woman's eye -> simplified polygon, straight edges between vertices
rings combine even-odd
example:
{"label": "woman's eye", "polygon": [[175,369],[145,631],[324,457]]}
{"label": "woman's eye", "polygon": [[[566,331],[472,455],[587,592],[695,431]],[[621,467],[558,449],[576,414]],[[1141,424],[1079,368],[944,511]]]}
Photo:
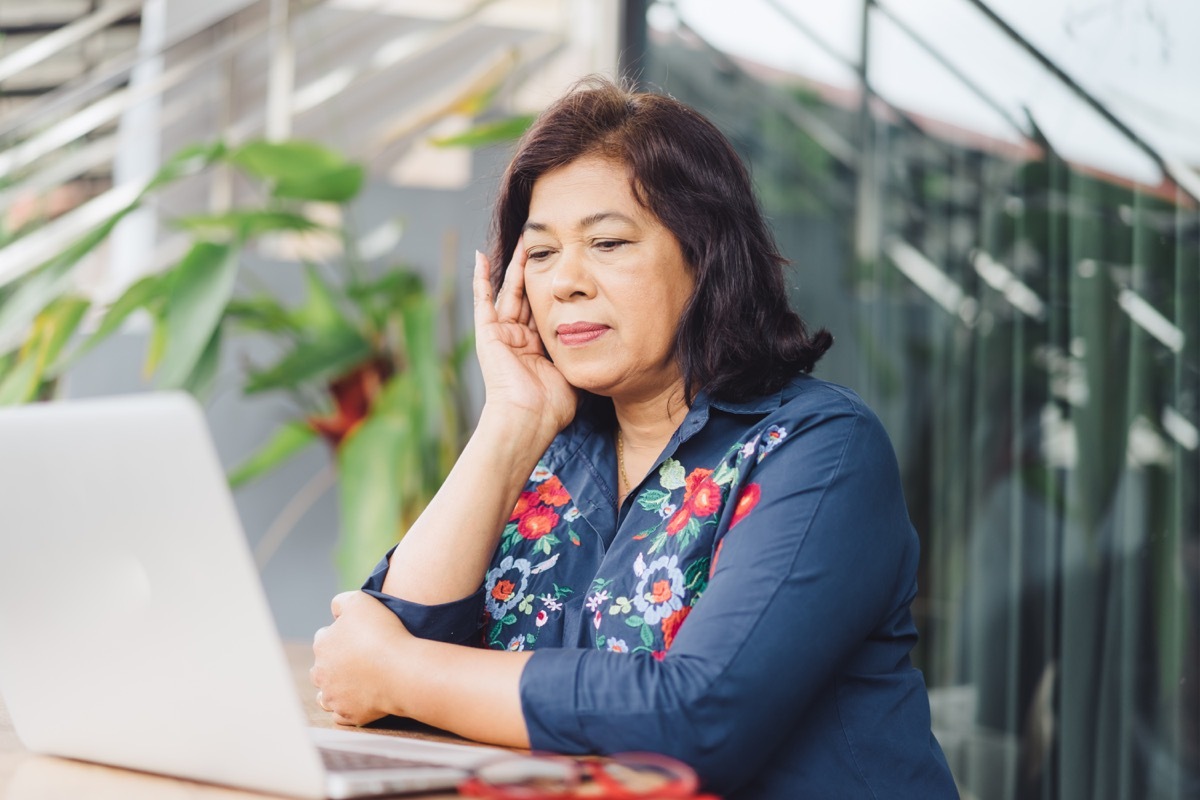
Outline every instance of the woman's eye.
{"label": "woman's eye", "polygon": [[527,260],[534,261],[544,260],[546,258],[550,255],[551,251],[544,249],[538,249],[534,250],[527,251]]}
{"label": "woman's eye", "polygon": [[595,246],[604,252],[610,252],[627,243],[621,240],[601,240],[596,242],[594,246]]}

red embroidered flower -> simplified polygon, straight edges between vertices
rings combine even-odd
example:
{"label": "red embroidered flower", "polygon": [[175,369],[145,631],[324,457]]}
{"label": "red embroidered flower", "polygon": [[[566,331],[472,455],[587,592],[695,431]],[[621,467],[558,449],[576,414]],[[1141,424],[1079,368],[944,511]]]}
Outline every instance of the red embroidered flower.
{"label": "red embroidered flower", "polygon": [[555,476],[550,478],[537,486],[537,494],[544,503],[551,506],[558,507],[562,506],[570,502],[570,496],[563,486],[559,478]]}
{"label": "red embroidered flower", "polygon": [[664,643],[664,651],[670,649],[677,634],[684,621],[692,610],[692,606],[684,606],[663,619],[661,625]]}
{"label": "red embroidered flower", "polygon": [[669,521],[666,527],[666,532],[670,535],[676,535],[686,526],[692,515],[691,510],[685,505],[674,514]]}
{"label": "red embroidered flower", "polygon": [[539,497],[537,492],[531,492],[527,491],[520,494],[514,510],[509,519],[510,521],[518,519],[524,515],[529,509],[538,503]]}
{"label": "red embroidered flower", "polygon": [[673,515],[665,528],[668,535],[676,535],[686,526],[693,516],[708,516],[720,509],[721,499],[721,488],[709,477],[713,470],[698,468],[686,477],[684,498],[679,509]]}
{"label": "red embroidered flower", "polygon": [[712,471],[711,469],[696,468],[685,478],[685,488],[684,503],[686,504],[692,497],[700,483],[701,483],[711,475]]}
{"label": "red embroidered flower", "polygon": [[690,502],[685,498],[685,504],[689,504],[694,516],[707,516],[712,514],[720,508],[721,502],[721,491],[719,486],[706,476],[696,482],[691,492]]}
{"label": "red embroidered flower", "polygon": [[751,483],[747,485],[742,491],[738,499],[730,525],[730,529],[736,525],[755,508],[759,501],[761,494],[761,489],[759,485]]}
{"label": "red embroidered flower", "polygon": [[517,530],[522,537],[531,540],[536,540],[549,533],[559,521],[559,516],[551,507],[539,505],[531,508],[524,513],[517,524]]}
{"label": "red embroidered flower", "polygon": [[657,605],[669,601],[673,595],[670,580],[663,579],[653,583],[650,602]]}
{"label": "red embroidered flower", "polygon": [[516,586],[514,582],[507,580],[499,580],[494,586],[491,591],[491,596],[502,603],[506,602],[513,596]]}

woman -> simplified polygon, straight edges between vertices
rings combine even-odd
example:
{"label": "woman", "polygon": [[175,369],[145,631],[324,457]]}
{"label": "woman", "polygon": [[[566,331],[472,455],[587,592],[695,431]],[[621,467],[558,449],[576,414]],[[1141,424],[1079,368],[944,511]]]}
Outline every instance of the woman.
{"label": "woman", "polygon": [[495,213],[494,267],[477,253],[474,285],[477,350],[487,394],[478,427],[434,501],[363,588],[333,600],[334,624],[317,633],[313,677],[321,704],[345,724],[362,724],[388,714],[411,717],[480,741],[566,753],[656,751],[692,764],[709,788],[733,798],[868,797],[957,797],[943,754],[931,734],[926,688],[908,656],[917,636],[910,610],[919,548],[904,505],[894,455],[879,421],[852,392],[807,375],[833,340],[824,330],[811,337],[787,304],[780,257],[756,204],[746,171],[725,138],[696,112],[673,100],[592,81],[546,110],[522,141],[503,182]]}

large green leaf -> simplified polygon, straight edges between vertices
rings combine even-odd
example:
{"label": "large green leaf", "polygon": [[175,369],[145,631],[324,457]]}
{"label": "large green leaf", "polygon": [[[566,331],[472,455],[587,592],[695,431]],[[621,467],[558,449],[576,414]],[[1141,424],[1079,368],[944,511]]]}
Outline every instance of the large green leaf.
{"label": "large green leaf", "polygon": [[222,327],[218,325],[205,346],[195,364],[190,374],[182,381],[181,388],[198,397],[202,397],[208,394],[215,384],[219,369],[222,338]]}
{"label": "large green leaf", "polygon": [[273,192],[275,197],[344,203],[354,198],[360,191],[366,174],[360,165],[347,164],[328,171],[300,177],[281,178],[274,183]]}
{"label": "large green leaf", "polygon": [[143,367],[143,375],[148,380],[152,377],[162,360],[167,345],[167,324],[161,309],[152,316],[153,322],[146,358]]}
{"label": "large green leaf", "polygon": [[424,295],[424,285],[420,276],[406,269],[396,268],[373,281],[362,283],[352,283],[346,287],[346,295],[358,308],[363,318],[369,321],[374,331],[385,331],[389,326],[389,321],[395,320],[397,310],[405,307],[414,296]]}
{"label": "large green leaf", "polygon": [[215,234],[222,234],[231,238],[245,240],[267,233],[283,231],[311,231],[322,226],[300,214],[285,211],[246,209],[240,209],[217,214],[191,215],[173,219],[172,224],[197,235],[208,236]]}
{"label": "large green leaf", "polygon": [[337,293],[330,284],[323,279],[314,265],[306,263],[305,268],[306,302],[293,311],[290,316],[296,327],[318,335],[332,333],[354,328],[341,307]]}
{"label": "large green leaf", "polygon": [[404,320],[407,366],[417,390],[414,397],[409,401],[407,410],[415,430],[422,435],[432,434],[441,427],[442,418],[446,407],[442,377],[442,358],[439,351],[436,318],[433,299],[423,294],[410,300],[405,310]]}
{"label": "large green leaf", "polygon": [[38,330],[38,348],[37,357],[40,374],[55,371],[56,363],[65,347],[77,330],[85,314],[91,305],[90,301],[80,297],[65,296],[54,302],[40,315],[35,323]]}
{"label": "large green leaf", "polygon": [[271,471],[287,460],[301,452],[319,438],[318,434],[307,425],[301,422],[291,422],[280,427],[266,444],[240,464],[229,474],[229,482],[232,487],[237,488]]}
{"label": "large green leaf", "polygon": [[14,367],[0,382],[0,406],[21,404],[31,401],[35,397],[39,384],[37,359],[33,358],[18,359]]}
{"label": "large green leaf", "polygon": [[291,389],[312,381],[326,381],[346,373],[355,366],[369,359],[373,352],[371,345],[354,330],[341,330],[311,341],[301,342],[270,368],[251,373],[244,388],[247,395],[273,389]]}
{"label": "large green leaf", "polygon": [[230,153],[228,158],[230,162],[254,176],[271,181],[290,180],[303,181],[345,166],[345,159],[335,151],[315,142],[300,140],[273,142],[258,140],[247,144]]}
{"label": "large green leaf", "polygon": [[59,374],[80,357],[116,331],[125,320],[135,311],[163,298],[168,284],[165,274],[157,274],[144,277],[133,284],[109,307],[96,330],[77,348],[58,361],[52,369],[55,374]]}
{"label": "large green leaf", "polygon": [[248,173],[271,183],[273,194],[278,197],[336,202],[347,202],[359,193],[365,174],[361,166],[349,163],[338,153],[317,143],[297,140],[282,142],[253,142],[232,153],[229,160]]}
{"label": "large green leaf", "polygon": [[175,182],[183,177],[198,173],[226,155],[227,149],[223,142],[218,141],[213,143],[192,145],[180,150],[161,166],[142,193],[142,196]]}
{"label": "large green leaf", "polygon": [[270,333],[289,334],[297,334],[300,330],[289,311],[270,295],[263,294],[249,297],[241,297],[232,299],[226,308],[226,318],[234,322],[242,329]]}
{"label": "large green leaf", "polygon": [[522,136],[535,119],[535,115],[517,115],[480,123],[458,134],[437,138],[431,140],[435,146],[444,148],[457,147],[480,148],[486,146],[514,141]]}
{"label": "large green leaf", "polygon": [[23,334],[36,315],[55,299],[64,294],[71,285],[72,271],[79,261],[103,241],[120,221],[139,204],[135,201],[118,212],[23,279],[19,286],[0,308],[0,344]]}
{"label": "large green leaf", "polygon": [[378,558],[398,539],[401,514],[401,474],[402,452],[413,437],[404,417],[390,414],[373,414],[343,442],[338,451],[339,486],[342,529],[336,559],[341,582],[347,588],[360,584]]}
{"label": "large green leaf", "polygon": [[165,308],[166,342],[159,379],[163,387],[178,388],[184,385],[210,342],[233,292],[238,267],[237,248],[233,244],[196,243],[175,270]]}
{"label": "large green leaf", "polygon": [[53,300],[67,291],[71,284],[73,270],[80,260],[98,246],[127,215],[140,206],[146,195],[187,175],[205,168],[223,155],[225,145],[218,143],[188,147],[178,153],[165,163],[137,198],[30,274],[0,308],[0,342],[8,341],[24,332],[34,317]]}
{"label": "large green leaf", "polygon": [[372,281],[352,284],[346,290],[348,296],[356,302],[362,304],[376,303],[388,308],[393,308],[407,302],[412,296],[424,294],[424,285],[420,276],[412,271],[396,268]]}
{"label": "large green leaf", "polygon": [[47,379],[47,367],[54,362],[79,325],[90,304],[87,300],[77,297],[65,296],[50,304],[34,321],[32,333],[19,353],[12,356],[15,361],[12,368],[0,383],[0,405],[20,404],[35,400]]}

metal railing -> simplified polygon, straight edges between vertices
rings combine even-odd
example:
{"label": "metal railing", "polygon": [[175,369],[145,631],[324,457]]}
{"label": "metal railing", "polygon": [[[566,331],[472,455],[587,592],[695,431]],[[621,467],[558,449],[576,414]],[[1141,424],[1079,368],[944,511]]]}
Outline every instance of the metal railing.
{"label": "metal railing", "polygon": [[[422,57],[451,46],[498,0],[476,0],[459,13],[430,27],[418,26],[378,46],[368,59],[325,64],[321,74],[297,85],[290,30],[329,4],[304,0],[256,0],[196,32],[165,41],[153,52],[125,54],[95,74],[31,102],[0,125],[0,218],[23,196],[50,191],[88,173],[110,169],[118,152],[117,124],[125,113],[149,100],[163,103],[158,117],[162,127],[181,120],[192,100],[168,95],[250,53],[266,56],[269,72],[264,101],[237,113],[224,113],[220,131],[188,131],[192,140],[206,137],[238,142],[260,135],[286,136],[290,119],[315,110],[346,91],[385,72],[405,68]],[[400,112],[383,137],[363,143],[368,148],[379,148],[425,131],[465,97],[499,84],[514,72],[513,64],[543,61],[564,45],[565,32],[553,32],[524,41],[516,52],[500,50],[482,56],[450,82]],[[117,184],[101,194],[0,248],[0,288],[30,273],[73,240],[128,203],[145,186],[145,180]],[[0,60],[0,76],[9,77],[77,44],[141,6],[131,0],[108,5]],[[341,28],[322,32],[335,37],[388,6],[385,0],[340,9]],[[148,82],[130,82],[138,67],[162,57],[168,65]]]}

